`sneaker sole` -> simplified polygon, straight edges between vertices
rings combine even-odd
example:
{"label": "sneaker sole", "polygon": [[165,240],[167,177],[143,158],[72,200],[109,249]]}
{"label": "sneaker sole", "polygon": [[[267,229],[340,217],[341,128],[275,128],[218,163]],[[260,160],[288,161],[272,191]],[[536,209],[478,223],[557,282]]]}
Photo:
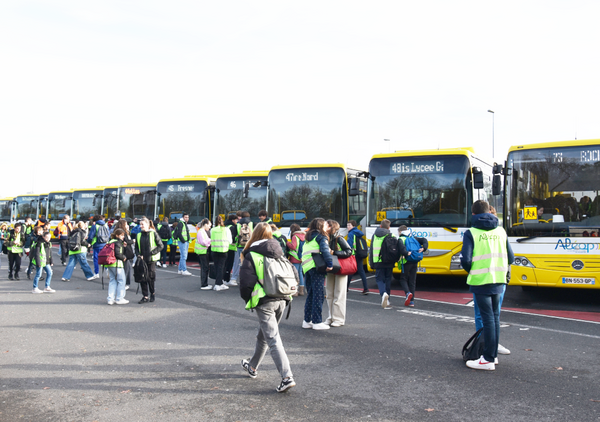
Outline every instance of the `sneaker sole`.
{"label": "sneaker sole", "polygon": [[[245,366],[244,363],[246,361],[242,360],[241,363],[241,365],[245,372],[247,373],[249,377],[253,379],[257,378],[257,374],[252,375]],[[249,363],[248,364],[249,366]]]}
{"label": "sneaker sole", "polygon": [[292,383],[285,386],[281,389],[277,388],[276,390],[278,393],[282,393],[287,391],[297,385],[296,384],[295,382]]}
{"label": "sneaker sole", "polygon": [[410,306],[410,302],[411,302],[413,298],[413,294],[411,293],[409,293],[404,303],[405,306]]}
{"label": "sneaker sole", "polygon": [[381,305],[384,309],[388,307],[389,305],[389,295],[385,294],[385,296],[383,296]]}

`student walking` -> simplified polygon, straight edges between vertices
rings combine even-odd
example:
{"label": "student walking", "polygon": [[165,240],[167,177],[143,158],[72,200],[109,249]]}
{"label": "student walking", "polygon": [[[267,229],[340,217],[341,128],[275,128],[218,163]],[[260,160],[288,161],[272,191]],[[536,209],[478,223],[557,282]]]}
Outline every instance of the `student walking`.
{"label": "student walking", "polygon": [[[364,237],[364,233],[358,229],[356,220],[349,220],[347,225],[348,233],[347,237],[348,241],[347,242],[351,249],[352,248],[355,254],[357,262],[357,273],[360,277],[362,281],[363,286],[363,290],[362,295],[368,295],[369,293],[368,284],[363,264],[363,259],[367,257],[368,250],[363,257],[356,255],[357,248],[357,244],[360,239]],[[348,277],[348,288],[354,276],[354,275]]]}
{"label": "student walking", "polygon": [[[62,277],[62,281],[66,282],[70,281],[74,270],[77,263],[79,263],[82,270],[87,280],[91,281],[95,279],[94,274],[87,262],[86,258],[88,247],[91,246],[86,239],[87,237],[86,224],[81,221],[77,223],[74,231],[70,235],[69,239],[73,239],[67,241],[66,249],[69,257],[68,263]],[[69,247],[70,242],[73,246],[78,244],[78,248],[74,247],[72,251]]]}
{"label": "student walking", "polygon": [[33,261],[33,250],[36,246],[38,242],[43,241],[43,236],[44,230],[42,226],[37,226],[33,228],[31,238],[29,241],[30,250],[29,257],[29,265],[26,272],[28,279],[32,278],[31,277],[31,272],[35,269],[35,265]]}
{"label": "student walking", "polygon": [[159,235],[155,230],[150,229],[150,221],[144,217],[139,222],[141,230],[137,235],[135,246],[135,252],[138,259],[143,259],[147,266],[148,270],[148,276],[147,280],[140,282],[141,286],[143,297],[138,303],[141,304],[155,301],[155,289],[156,267],[155,263],[160,259],[160,255],[163,245]]}
{"label": "student walking", "polygon": [[93,218],[94,223],[89,231],[87,242],[92,246],[93,253],[94,275],[95,280],[99,278],[99,273],[98,254],[110,239],[110,232],[106,223],[104,215],[95,215]]}
{"label": "student walking", "polygon": [[243,369],[252,378],[258,378],[258,369],[268,349],[282,379],[276,391],[280,393],[285,392],[296,385],[290,366],[289,360],[282,343],[279,331],[279,323],[282,318],[284,310],[289,300],[284,298],[275,298],[267,296],[259,280],[264,278],[264,258],[279,258],[283,256],[282,251],[277,241],[272,238],[272,232],[270,226],[265,223],[259,223],[254,230],[242,253],[243,261],[240,271],[240,295],[246,303],[246,310],[255,309],[259,322],[259,327],[253,356],[249,360],[243,359],[241,363]]}
{"label": "student walking", "polygon": [[[412,255],[412,251],[407,248],[407,242],[409,237],[412,237],[412,232],[407,226],[401,225],[398,229],[399,236],[398,243],[398,247],[401,257],[399,263],[401,267],[400,284],[405,293],[405,301],[404,305],[408,307],[414,307],[414,301],[416,288],[417,270],[419,265],[418,261],[412,261],[408,259]],[[420,247],[417,252],[422,253],[428,249],[428,243],[427,239],[414,237]]]}
{"label": "student walking", "polygon": [[62,265],[66,265],[67,257],[69,257],[68,239],[70,235],[73,230],[73,225],[70,221],[70,216],[66,213],[58,224],[56,230],[58,236],[61,253],[60,252]]}
{"label": "student walking", "polygon": [[243,211],[241,214],[239,221],[238,219],[236,237],[234,238],[237,247],[236,254],[234,258],[234,263],[232,271],[231,280],[239,280],[239,271],[241,263],[240,256],[245,246],[249,240],[251,236],[253,229],[253,224],[250,218],[250,213],[247,211]]}
{"label": "student walking", "polygon": [[232,244],[231,231],[225,227],[221,216],[217,216],[216,224],[211,231],[211,250],[216,272],[216,276],[214,288],[215,291],[227,290],[229,287],[223,283],[223,278],[225,263],[230,244]]}
{"label": "student walking", "polygon": [[305,286],[304,275],[302,269],[302,252],[305,241],[305,232],[301,230],[300,226],[295,223],[290,226],[290,240],[287,240],[288,258],[297,270],[299,277],[298,296],[304,296],[305,292]]}
{"label": "student walking", "polygon": [[225,264],[223,280],[225,285],[230,286],[238,286],[237,279],[231,277],[234,264],[234,259],[236,254],[237,248],[236,242],[237,238],[237,225],[238,219],[237,214],[232,213],[228,217],[224,224],[226,228],[230,230],[231,234],[232,241],[229,246],[228,250]]}
{"label": "student walking", "polygon": [[[347,288],[348,276],[330,273],[326,275],[326,298],[328,306],[329,316],[324,323],[332,327],[339,327],[345,325]],[[334,220],[327,220],[329,227],[328,235],[330,254],[337,256],[340,260],[348,258],[352,256],[352,250],[344,238],[339,235],[340,224]]]}
{"label": "student walking", "polygon": [[10,231],[5,242],[7,247],[9,264],[9,280],[13,280],[13,273],[15,280],[19,280],[19,273],[21,266],[21,258],[23,254],[25,239],[25,235],[21,232],[22,228],[22,223],[16,223],[13,230]]}
{"label": "student walking", "polygon": [[381,307],[387,310],[391,309],[389,302],[389,296],[391,292],[391,282],[393,271],[393,267],[397,264],[394,262],[383,262],[383,261],[380,255],[383,243],[385,237],[392,235],[389,229],[391,224],[389,220],[385,219],[381,221],[379,229],[377,228],[371,240],[369,255],[370,266],[375,269],[376,276],[376,280],[382,300],[381,301]]}
{"label": "student walking", "polygon": [[211,290],[213,287],[208,284],[209,268],[209,259],[208,250],[211,245],[210,230],[212,224],[208,218],[204,218],[197,226],[197,234],[194,252],[198,255],[200,268],[201,268],[201,290]]}
{"label": "student walking", "polygon": [[180,257],[178,269],[178,274],[181,275],[191,276],[192,275],[187,269],[186,263],[188,254],[189,243],[191,240],[190,232],[188,227],[189,215],[186,213],[184,213],[179,223],[175,229],[174,238],[178,243],[180,253]]}
{"label": "student walking", "polygon": [[126,234],[124,230],[120,228],[116,228],[111,235],[111,239],[108,244],[114,244],[115,263],[104,265],[104,267],[108,269],[109,275],[109,281],[107,302],[109,306],[114,304],[123,305],[130,303],[125,297],[126,292],[125,283],[125,277],[124,262],[126,262],[124,239]]}
{"label": "student walking", "polygon": [[309,225],[305,243],[303,247],[302,260],[302,266],[305,278],[306,294],[306,298],[302,328],[318,330],[328,330],[330,326],[322,322],[322,308],[324,297],[324,288],[325,274],[318,273],[313,259],[312,254],[321,254],[327,266],[327,271],[333,270],[333,263],[328,242],[328,237],[329,225],[323,218],[314,218]]}
{"label": "student walking", "polygon": [[[44,232],[36,242],[31,251],[32,261],[33,264],[36,268],[36,272],[33,283],[33,288],[32,293],[36,294],[43,293],[53,293],[56,291],[50,287],[53,272],[51,267],[53,266],[52,255],[51,236],[51,232]],[[38,288],[38,284],[42,275],[42,271],[46,271],[45,287],[43,291]]]}

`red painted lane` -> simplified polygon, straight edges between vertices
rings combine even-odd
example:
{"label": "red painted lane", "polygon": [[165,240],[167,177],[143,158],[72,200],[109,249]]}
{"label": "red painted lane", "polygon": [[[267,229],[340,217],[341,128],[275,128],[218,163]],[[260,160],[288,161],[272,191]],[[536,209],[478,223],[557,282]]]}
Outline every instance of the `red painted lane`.
{"label": "red painted lane", "polygon": [[600,322],[600,313],[590,312],[569,311],[553,310],[542,310],[519,308],[507,308],[503,307],[502,310],[507,310],[527,313],[532,314],[559,317],[587,321]]}
{"label": "red painted lane", "polygon": [[[473,297],[468,293],[435,292],[423,291],[417,291],[417,295],[416,300],[420,299],[424,299],[448,303],[459,304],[464,305],[472,301]],[[405,297],[405,292],[402,290],[396,290],[392,289],[390,295],[400,297]],[[350,290],[362,292],[362,288],[352,288],[351,286]]]}

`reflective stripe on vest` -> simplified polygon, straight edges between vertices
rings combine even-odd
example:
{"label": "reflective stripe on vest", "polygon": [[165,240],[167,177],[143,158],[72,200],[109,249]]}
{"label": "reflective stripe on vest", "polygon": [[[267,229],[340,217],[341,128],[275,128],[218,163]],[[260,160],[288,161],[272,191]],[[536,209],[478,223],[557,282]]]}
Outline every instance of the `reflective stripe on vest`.
{"label": "reflective stripe on vest", "polygon": [[314,253],[320,253],[320,245],[317,241],[317,236],[310,241],[305,242],[303,247],[302,260],[302,268],[304,275],[311,269],[316,267],[312,255]]}
{"label": "reflective stripe on vest", "polygon": [[291,238],[291,242],[293,242],[293,238],[296,237],[297,240],[296,245],[296,250],[289,249],[288,252],[290,256],[297,260],[301,260],[301,257],[298,256],[298,252],[297,250],[300,245],[301,240],[300,240],[299,236],[295,235],[292,235]]}
{"label": "reflective stripe on vest", "polygon": [[[228,250],[232,251],[236,251],[237,250],[237,246],[235,242],[234,240],[234,242],[230,244]],[[230,226],[226,226],[226,227],[229,231],[233,225],[228,225]]]}
{"label": "reflective stripe on vest", "polygon": [[502,284],[506,283],[506,275],[508,271],[508,264],[507,239],[506,232],[500,227],[492,230],[470,229],[474,243],[472,263],[472,267],[467,279],[467,284],[471,285]]}
{"label": "reflective stripe on vest", "polygon": [[373,263],[377,263],[381,262],[381,258],[380,256],[382,245],[384,239],[387,235],[385,236],[379,237],[374,235],[372,247],[373,245]]}
{"label": "reflective stripe on vest", "polygon": [[45,267],[47,264],[47,260],[45,247],[43,243],[41,245],[40,252],[39,257],[40,255],[40,262],[38,263],[35,258],[32,259],[32,263],[37,267]]}
{"label": "reflective stripe on vest", "polygon": [[[7,249],[13,253],[22,253],[23,251],[23,247],[22,245],[20,246],[15,246],[7,247]],[[20,232],[14,235],[14,237],[13,242],[16,243],[16,242],[23,243],[21,239],[21,234]]]}
{"label": "reflective stripe on vest", "polygon": [[213,252],[218,252],[222,253],[227,252],[229,248],[229,244],[227,236],[227,228],[221,226],[217,226],[212,229],[211,234],[211,248]]}
{"label": "reflective stripe on vest", "polygon": [[[207,254],[208,250],[208,246],[203,246],[199,241],[199,237],[204,237],[205,235],[208,239],[208,235],[204,229],[200,229],[197,233],[195,245],[194,250],[195,253],[199,255],[203,255]],[[204,232],[204,236],[201,236],[200,232]]]}
{"label": "reflective stripe on vest", "polygon": [[255,284],[254,288],[251,294],[251,298],[246,305],[247,310],[257,307],[261,298],[266,296],[263,286],[264,282],[264,258],[261,254],[254,252],[250,252],[253,260],[256,274],[259,282]]}
{"label": "reflective stripe on vest", "polygon": [[[148,233],[150,241],[150,249],[151,251],[157,247],[154,232],[150,231],[146,232]],[[153,255],[152,254],[151,260],[154,261],[159,261],[160,259],[160,252]],[[141,245],[140,241],[142,232],[141,234],[141,232],[137,234],[137,241],[138,247],[141,253]]]}

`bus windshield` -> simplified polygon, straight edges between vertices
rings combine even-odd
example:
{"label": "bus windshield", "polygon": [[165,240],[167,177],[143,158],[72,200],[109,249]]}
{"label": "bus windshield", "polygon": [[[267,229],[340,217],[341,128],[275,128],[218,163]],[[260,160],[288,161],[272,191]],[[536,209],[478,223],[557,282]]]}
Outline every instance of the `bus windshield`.
{"label": "bus windshield", "polygon": [[[260,182],[268,180],[266,176],[258,177],[250,177],[230,178],[219,178],[216,183],[217,193],[215,200],[216,215],[225,215],[225,219],[231,213],[235,213],[238,211],[249,211],[252,222],[255,223],[259,222],[258,215],[259,211],[265,209],[266,203],[267,187]],[[244,195],[245,187],[247,183],[249,187],[247,196]]]}
{"label": "bus windshield", "polygon": [[40,195],[38,199],[38,203],[39,207],[38,214],[39,212],[38,218],[42,217],[46,217],[47,209],[47,202],[48,196],[46,195]]}
{"label": "bus windshield", "polygon": [[66,214],[70,215],[71,213],[72,193],[51,193],[48,197],[48,218],[52,220],[61,220],[64,216]]}
{"label": "bus windshield", "polygon": [[115,218],[113,217],[119,218],[117,203],[118,199],[118,188],[108,188],[103,190],[102,197],[102,211],[104,214],[105,218],[110,219]]}
{"label": "bus windshield", "polygon": [[189,219],[188,224],[196,225],[204,218],[209,218],[209,209],[210,205],[205,201],[209,194],[205,192],[208,183],[204,181],[190,181],[180,180],[178,181],[167,181],[159,182],[157,186],[158,196],[158,208],[157,213],[159,218],[168,217],[170,223],[178,221],[182,218],[184,212],[189,214]]}
{"label": "bus windshield", "polygon": [[73,193],[73,218],[79,220],[89,220],[95,215],[101,214],[102,198],[101,199],[102,191],[77,191]]}
{"label": "bus windshield", "polygon": [[16,198],[15,197],[16,205],[16,216],[17,220],[23,220],[28,217],[33,219],[37,219],[37,210],[38,196],[21,196]]}
{"label": "bus windshield", "polygon": [[120,188],[119,209],[120,207],[121,218],[129,219],[127,220],[130,221],[136,218],[146,217],[153,221],[154,217],[155,197],[155,187],[142,187],[128,186]]}
{"label": "bus windshield", "polygon": [[347,223],[347,204],[345,193],[347,192],[345,171],[341,168],[292,168],[271,170],[269,174],[268,201],[268,212],[270,216],[279,215],[280,219],[278,225],[288,227],[296,222],[302,226],[307,226],[315,217],[337,220],[343,228]]}
{"label": "bus windshield", "polygon": [[370,164],[371,183],[368,225],[377,225],[384,219],[389,219],[394,227],[405,225],[415,227],[437,227],[441,226],[468,227],[471,214],[467,207],[471,194],[467,187],[467,179],[470,169],[468,157],[461,155],[435,156],[374,158]]}
{"label": "bus windshield", "polygon": [[600,145],[534,149],[510,152],[506,166],[513,170],[506,177],[506,222],[507,234],[515,236],[550,236],[593,237],[600,236]]}
{"label": "bus windshield", "polygon": [[6,201],[2,200],[4,201],[0,201],[0,221],[10,221],[11,219],[11,211],[12,207],[11,205],[12,201]]}

